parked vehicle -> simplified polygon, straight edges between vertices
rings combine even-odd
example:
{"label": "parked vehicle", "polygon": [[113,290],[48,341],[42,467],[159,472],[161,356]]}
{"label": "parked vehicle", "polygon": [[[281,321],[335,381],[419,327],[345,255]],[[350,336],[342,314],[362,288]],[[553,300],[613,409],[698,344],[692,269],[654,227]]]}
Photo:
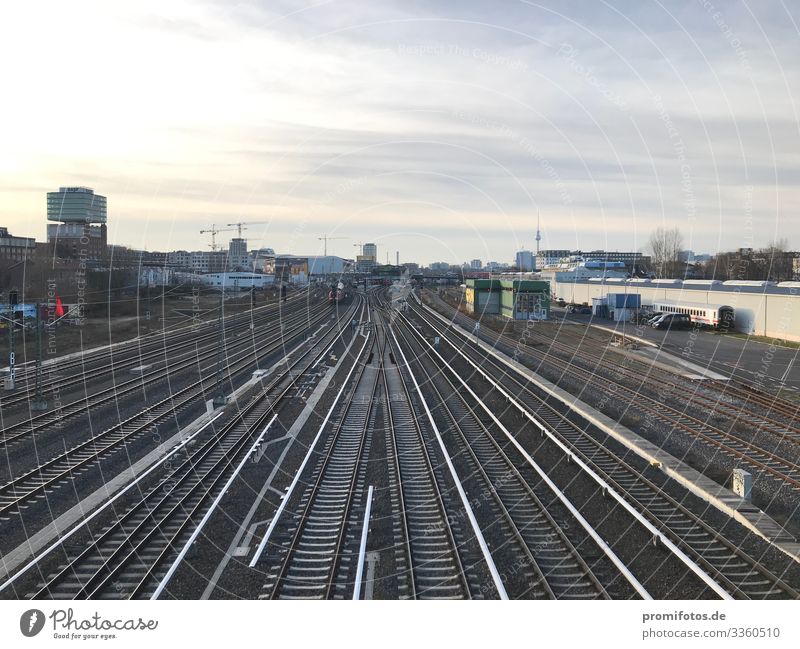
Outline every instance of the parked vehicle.
{"label": "parked vehicle", "polygon": [[692,326],[692,319],[688,314],[676,313],[665,313],[653,322],[651,326],[655,329],[690,329]]}
{"label": "parked vehicle", "polygon": [[662,300],[653,302],[653,308],[663,313],[687,314],[693,323],[721,329],[733,329],[735,314],[733,307],[726,305],[718,305],[677,302],[666,300]]}

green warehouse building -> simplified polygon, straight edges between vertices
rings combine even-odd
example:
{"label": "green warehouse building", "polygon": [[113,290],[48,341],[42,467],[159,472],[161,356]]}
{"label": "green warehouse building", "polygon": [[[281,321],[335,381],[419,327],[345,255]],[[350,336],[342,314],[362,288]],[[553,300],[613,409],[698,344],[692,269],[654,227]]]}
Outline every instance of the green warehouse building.
{"label": "green warehouse building", "polygon": [[479,314],[498,315],[517,320],[544,320],[549,318],[550,306],[550,282],[534,280],[467,279],[465,294],[468,312]]}

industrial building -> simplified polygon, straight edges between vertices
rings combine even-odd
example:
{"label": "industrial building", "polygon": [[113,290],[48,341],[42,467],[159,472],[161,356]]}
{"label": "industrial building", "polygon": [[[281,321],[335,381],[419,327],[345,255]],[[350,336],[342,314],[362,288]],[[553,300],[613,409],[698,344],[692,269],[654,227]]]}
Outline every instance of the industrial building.
{"label": "industrial building", "polygon": [[308,257],[297,257],[290,255],[278,255],[274,260],[274,274],[275,282],[283,282],[295,284],[303,284],[308,282],[309,276],[309,262]]}
{"label": "industrial building", "polygon": [[543,320],[549,318],[550,306],[550,288],[547,282],[536,280],[467,279],[465,293],[468,312],[479,314],[501,315],[510,319],[521,320]]}
{"label": "industrial building", "polygon": [[592,299],[592,314],[598,317],[611,319],[615,321],[628,321],[633,320],[636,314],[641,308],[641,296],[637,293],[608,293],[605,297],[595,298]]}
{"label": "industrial building", "polygon": [[36,249],[36,242],[34,238],[12,236],[6,227],[0,227],[0,264],[7,265],[13,264],[25,261],[33,255]]}
{"label": "industrial building", "polygon": [[352,261],[336,256],[330,255],[325,256],[310,256],[307,258],[309,275],[315,276],[322,275],[339,275],[351,269]]}
{"label": "industrial building", "polygon": [[360,273],[371,273],[378,265],[376,260],[372,256],[358,255],[356,261],[356,271]]}
{"label": "industrial building", "polygon": [[542,269],[539,274],[541,279],[552,283],[556,282],[560,283],[593,278],[613,278],[624,279],[630,276],[623,261],[587,260],[580,256],[571,256],[564,259],[557,265]]}
{"label": "industrial building", "polygon": [[274,277],[270,275],[246,272],[223,272],[206,274],[202,278],[205,283],[213,287],[223,287],[227,291],[237,291],[263,288],[272,285],[274,281]]}
{"label": "industrial building", "polygon": [[558,249],[546,249],[539,252],[536,257],[536,269],[541,270],[558,266],[570,258],[581,258],[587,261],[593,261],[621,263],[629,274],[643,273],[650,264],[650,257],[644,255],[640,252],[632,251],[615,251],[595,250],[589,251]]}
{"label": "industrial building", "polygon": [[550,294],[569,303],[591,305],[596,298],[604,298],[610,293],[635,293],[641,295],[641,306],[649,306],[658,300],[669,300],[680,304],[713,305],[729,305],[735,310],[734,329],[739,332],[785,340],[800,341],[800,282],[785,282],[773,285],[763,282],[700,280],[676,280],[612,279],[595,278],[568,282],[552,281]]}

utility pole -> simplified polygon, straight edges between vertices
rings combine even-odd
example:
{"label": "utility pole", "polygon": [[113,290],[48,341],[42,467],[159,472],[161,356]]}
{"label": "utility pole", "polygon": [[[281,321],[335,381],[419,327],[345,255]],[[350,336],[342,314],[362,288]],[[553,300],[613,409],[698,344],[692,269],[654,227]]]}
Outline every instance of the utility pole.
{"label": "utility pole", "polygon": [[151,326],[150,322],[151,314],[151,304],[150,287],[150,283],[149,270],[147,276],[146,296],[147,302],[147,308],[145,316],[147,323],[147,333],[150,334],[151,332]]}
{"label": "utility pole", "polygon": [[15,360],[14,337],[14,331],[16,324],[14,309],[18,301],[16,289],[9,291],[9,316],[8,320],[9,334],[9,374],[6,380],[5,389],[11,391],[15,390]]}
{"label": "utility pole", "polygon": [[224,284],[220,285],[220,308],[218,318],[218,342],[217,365],[217,393],[213,400],[213,405],[218,407],[226,405],[226,399],[224,391],[223,379],[224,371],[224,355],[223,351],[224,345],[224,329],[223,325],[224,297]]}
{"label": "utility pole", "polygon": [[35,365],[35,396],[31,404],[32,409],[36,411],[42,411],[47,410],[48,405],[42,390],[42,356],[43,352],[42,341],[42,330],[41,311],[42,305],[36,303],[36,325],[37,347],[37,355]]}

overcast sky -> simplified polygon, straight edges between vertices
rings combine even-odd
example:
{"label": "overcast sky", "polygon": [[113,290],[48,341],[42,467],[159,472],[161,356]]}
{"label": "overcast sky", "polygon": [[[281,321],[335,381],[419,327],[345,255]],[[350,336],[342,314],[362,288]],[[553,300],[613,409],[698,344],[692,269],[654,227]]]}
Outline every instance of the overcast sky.
{"label": "overcast sky", "polygon": [[677,225],[694,251],[765,245],[779,237],[800,248],[800,142],[798,114],[800,6],[787,2],[567,2],[477,1],[379,2],[183,1],[91,2],[8,2],[0,42],[4,96],[0,109],[0,222],[16,234],[45,239],[45,193],[64,185],[87,185],[108,197],[110,242],[152,250],[201,249],[209,243],[200,228],[237,221],[258,221],[247,232],[250,247],[269,246],[280,252],[322,254],[321,235],[346,238],[329,241],[329,252],[351,257],[358,242],[377,241],[381,259],[399,249],[401,261],[511,260],[516,249],[535,247],[536,213],[541,213],[542,248],[645,249],[652,228]]}

